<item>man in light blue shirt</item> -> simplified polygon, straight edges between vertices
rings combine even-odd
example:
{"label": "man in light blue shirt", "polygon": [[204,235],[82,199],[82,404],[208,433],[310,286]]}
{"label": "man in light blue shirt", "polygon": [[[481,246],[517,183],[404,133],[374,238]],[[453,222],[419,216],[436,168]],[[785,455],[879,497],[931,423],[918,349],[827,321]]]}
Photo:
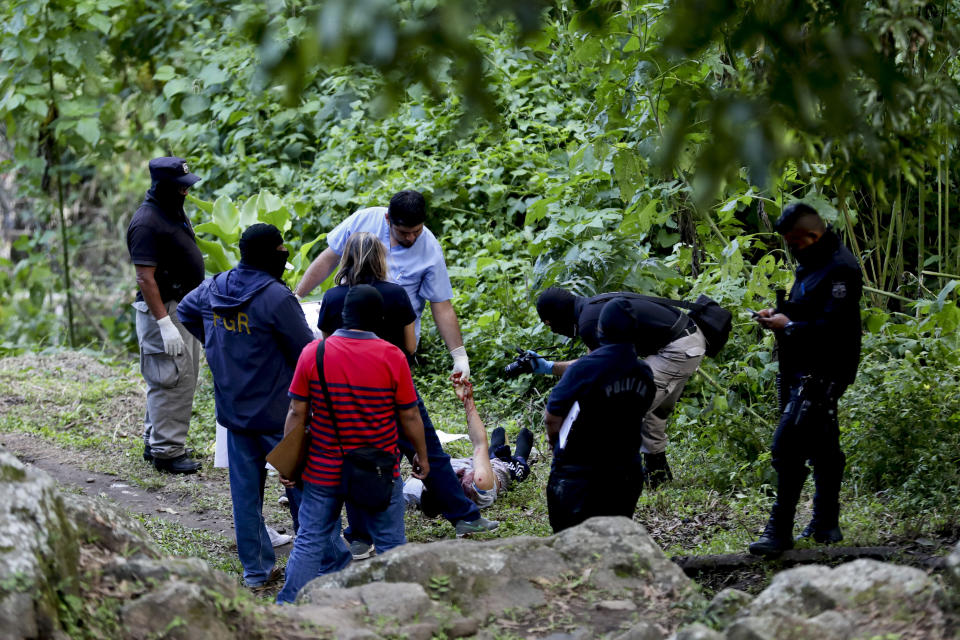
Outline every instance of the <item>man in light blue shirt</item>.
{"label": "man in light blue shirt", "polygon": [[[427,205],[421,193],[406,189],[395,194],[387,207],[372,207],[359,210],[338,225],[327,235],[328,247],[309,266],[294,292],[302,298],[327,279],[339,263],[345,245],[351,233],[368,232],[377,236],[387,250],[389,279],[405,289],[417,316],[415,328],[418,341],[420,336],[420,317],[428,300],[436,326],[453,359],[453,373],[460,372],[462,381],[468,379],[470,371],[458,320],[451,301],[453,293],[440,245],[435,236],[424,225]],[[425,482],[429,491],[435,491],[442,514],[453,524],[458,535],[494,529],[499,523],[482,518],[475,504],[466,498],[452,469],[449,456],[444,452],[422,401],[418,397],[418,404],[423,422],[431,472]],[[354,525],[359,521],[353,519],[345,534],[350,541],[355,560],[368,557],[370,550],[370,537]],[[404,454],[413,455],[401,433],[399,444]],[[348,503],[348,521],[351,509]]]}
{"label": "man in light blue shirt", "polygon": [[420,318],[428,300],[431,304],[431,311],[438,330],[453,358],[453,373],[460,372],[465,380],[469,378],[469,363],[463,343],[458,320],[451,301],[453,293],[440,245],[433,233],[424,226],[426,207],[424,197],[417,191],[402,191],[392,196],[389,207],[372,207],[359,210],[342,222],[327,235],[328,247],[309,266],[294,292],[301,298],[309,294],[315,287],[324,282],[337,266],[347,240],[352,233],[363,231],[377,235],[387,250],[390,280],[403,287],[406,291],[417,316],[415,328],[418,341],[420,336]]}

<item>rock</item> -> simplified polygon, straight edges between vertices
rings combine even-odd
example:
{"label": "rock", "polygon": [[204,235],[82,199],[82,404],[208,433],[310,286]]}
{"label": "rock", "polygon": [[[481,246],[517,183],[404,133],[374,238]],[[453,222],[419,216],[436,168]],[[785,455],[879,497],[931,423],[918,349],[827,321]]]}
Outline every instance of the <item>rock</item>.
{"label": "rock", "polygon": [[159,558],[161,554],[158,547],[152,542],[149,534],[143,526],[111,503],[103,499],[74,494],[61,493],[67,517],[74,523],[83,542],[89,543],[114,553],[128,556],[139,553],[154,558]]}
{"label": "rock", "polygon": [[946,559],[946,579],[952,584],[954,588],[960,590],[960,544],[959,542],[950,555]]}
{"label": "rock", "polygon": [[697,623],[682,628],[672,635],[669,640],[723,640],[724,636],[702,624]]}
{"label": "rock", "polygon": [[786,613],[809,617],[839,606],[855,608],[860,604],[870,604],[881,607],[893,606],[902,614],[922,611],[932,602],[941,604],[945,596],[939,585],[921,570],[867,559],[860,559],[833,569],[817,565],[794,568],[776,575],[770,585],[747,608],[750,615]]}
{"label": "rock", "polygon": [[754,599],[751,595],[739,590],[731,588],[727,588],[717,593],[708,605],[706,613],[709,619],[716,622],[718,626],[725,627],[736,617],[739,612]]}
{"label": "rock", "polygon": [[122,624],[130,640],[144,640],[162,637],[166,640],[191,640],[197,638],[208,640],[232,640],[236,637],[223,619],[218,607],[217,595],[206,590],[198,585],[174,580],[159,590],[148,594],[124,606],[121,612]]}
{"label": "rock", "polygon": [[830,628],[816,621],[797,616],[787,615],[766,615],[753,617],[742,618],[734,622],[726,632],[726,640],[844,640],[846,636],[836,632]]}
{"label": "rock", "polygon": [[117,581],[126,581],[147,584],[157,584],[172,578],[177,578],[182,581],[196,584],[204,588],[218,593],[227,598],[235,598],[237,591],[237,582],[222,572],[210,568],[206,562],[197,558],[171,558],[157,560],[140,556],[128,559],[122,556],[116,556],[102,567],[103,575],[113,578]]}
{"label": "rock", "polygon": [[778,574],[767,588],[741,611],[741,615],[727,630],[727,640],[755,640],[763,638],[785,638],[811,640],[844,640],[851,637],[865,637],[903,634],[909,632],[919,637],[942,638],[947,627],[942,608],[945,603],[945,595],[938,582],[918,569],[863,559],[832,568],[820,566],[798,567]]}
{"label": "rock", "polygon": [[634,611],[638,608],[634,603],[626,600],[606,600],[595,603],[595,608],[599,610],[618,611]]}
{"label": "rock", "polygon": [[59,628],[59,595],[74,596],[78,594],[78,566],[79,548],[75,528],[66,515],[64,505],[52,479],[47,474],[26,466],[5,450],[0,449],[0,626],[6,637],[51,637]]}
{"label": "rock", "polygon": [[613,640],[663,640],[664,635],[656,625],[645,621],[640,621],[622,634],[615,636]]}
{"label": "rock", "polygon": [[581,585],[603,591],[605,600],[649,601],[651,596],[667,599],[679,596],[700,599],[694,585],[675,564],[668,560],[642,527],[626,518],[594,518],[581,525],[547,538],[520,537],[483,542],[452,540],[425,544],[409,544],[361,563],[351,565],[339,573],[321,577],[305,585],[297,601],[316,604],[323,601],[325,591],[348,588],[370,583],[413,583],[421,586],[424,592],[457,606],[481,619],[501,615],[506,611],[528,611],[548,604],[547,595],[551,589]]}

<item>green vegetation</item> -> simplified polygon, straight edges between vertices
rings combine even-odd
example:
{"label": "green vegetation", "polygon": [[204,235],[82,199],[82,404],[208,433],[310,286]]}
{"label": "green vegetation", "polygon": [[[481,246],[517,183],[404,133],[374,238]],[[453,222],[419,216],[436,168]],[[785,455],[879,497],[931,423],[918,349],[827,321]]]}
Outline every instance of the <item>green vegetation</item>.
{"label": "green vegetation", "polygon": [[[676,483],[642,499],[639,517],[670,553],[739,551],[764,520],[772,477],[767,450],[774,419],[772,342],[741,311],[772,304],[775,289],[790,286],[792,263],[770,227],[784,203],[803,197],[831,222],[862,262],[867,287],[861,376],[841,401],[842,440],[849,457],[843,517],[849,541],[869,543],[922,534],[954,538],[960,525],[958,354],[960,239],[955,191],[960,30],[957,3],[897,0],[881,3],[590,2],[585,0],[465,3],[431,0],[252,3],[85,0],[14,0],[0,8],[0,166],[5,174],[4,240],[0,247],[0,352],[13,354],[70,344],[85,345],[126,362],[135,343],[129,306],[134,286],[123,231],[147,184],[146,160],[154,155],[180,154],[203,179],[188,204],[212,273],[233,264],[237,233],[252,220],[272,220],[284,228],[298,277],[332,226],[360,207],[383,203],[400,188],[420,188],[430,203],[428,224],[444,245],[482,413],[489,426],[540,428],[540,414],[552,380],[499,377],[512,346],[577,349],[540,326],[531,302],[541,288],[557,283],[583,294],[619,289],[690,298],[704,292],[737,313],[732,342],[692,380],[669,430]],[[105,448],[123,430],[127,464],[136,462],[138,415],[104,413],[103,400],[137,392],[135,369],[119,379],[111,372],[69,393],[38,380],[41,392],[22,392],[34,375],[5,367],[0,382],[6,401],[0,431],[34,431],[70,447]],[[416,379],[439,429],[464,430],[447,384],[449,357],[426,316]],[[505,520],[499,535],[548,533],[542,490],[548,470],[541,461],[530,480],[498,502],[489,516]],[[191,444],[205,452],[212,441],[212,401],[207,387],[199,393]],[[428,540],[451,535],[449,524],[410,515],[410,539]]]}

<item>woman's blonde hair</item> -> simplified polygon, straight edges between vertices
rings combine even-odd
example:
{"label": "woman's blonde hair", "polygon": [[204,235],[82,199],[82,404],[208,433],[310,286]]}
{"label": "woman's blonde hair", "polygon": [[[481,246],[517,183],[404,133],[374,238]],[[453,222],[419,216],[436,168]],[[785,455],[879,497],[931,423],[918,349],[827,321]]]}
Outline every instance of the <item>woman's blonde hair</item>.
{"label": "woman's blonde hair", "polygon": [[354,232],[347,240],[340,263],[340,269],[336,278],[336,284],[352,286],[359,284],[368,284],[374,281],[385,281],[387,277],[387,268],[386,253],[382,243],[376,236],[368,232]]}

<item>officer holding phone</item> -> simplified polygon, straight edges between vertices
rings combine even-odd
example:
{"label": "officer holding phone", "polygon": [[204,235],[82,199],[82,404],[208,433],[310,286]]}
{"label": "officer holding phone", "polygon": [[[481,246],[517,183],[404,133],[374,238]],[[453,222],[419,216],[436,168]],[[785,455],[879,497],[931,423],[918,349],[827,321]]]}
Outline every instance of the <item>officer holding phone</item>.
{"label": "officer holding phone", "polygon": [[799,201],[785,207],[775,227],[798,263],[795,281],[788,298],[778,302],[777,308],[754,312],[755,319],[763,328],[773,331],[777,339],[780,370],[779,381],[781,419],[773,437],[772,462],[778,476],[777,496],[768,522],[759,540],[750,545],[750,553],[763,556],[775,556],[792,547],[795,510],[808,472],[807,462],[812,463],[816,488],[813,519],[799,536],[823,543],[836,543],[843,538],[839,525],[839,492],[846,458],[840,448],[837,403],[845,388],[854,381],[859,361],[861,340],[860,301],[862,290],[861,270],[854,256],[826,226],[814,209]]}

